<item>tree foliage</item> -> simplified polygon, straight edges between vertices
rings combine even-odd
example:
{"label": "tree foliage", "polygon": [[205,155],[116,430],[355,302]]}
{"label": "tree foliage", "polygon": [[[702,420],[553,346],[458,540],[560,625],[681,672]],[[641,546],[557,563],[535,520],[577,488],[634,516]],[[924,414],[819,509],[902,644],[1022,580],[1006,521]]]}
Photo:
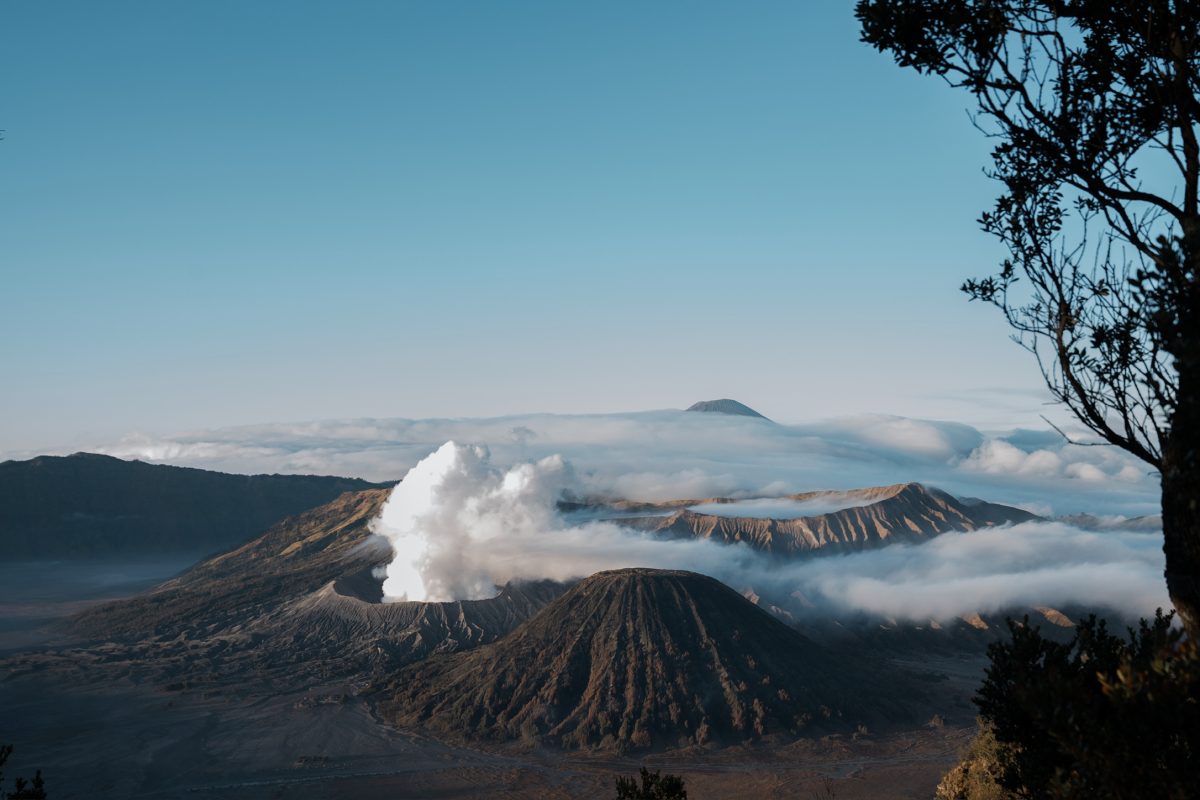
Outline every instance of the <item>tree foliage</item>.
{"label": "tree foliage", "polygon": [[944,776],[935,791],[935,800],[1016,800],[1016,796],[1001,785],[1002,771],[1001,763],[1004,759],[1004,751],[1010,746],[997,742],[993,726],[981,720],[978,732],[959,763]]}
{"label": "tree foliage", "polygon": [[992,208],[981,214],[980,225],[1004,244],[1008,254],[994,274],[966,281],[962,288],[971,297],[1001,308],[1020,343],[1036,355],[1051,394],[1104,441],[1126,450],[1161,472],[1168,587],[1185,624],[1200,631],[1200,512],[1194,499],[1200,488],[1200,156],[1200,3],[1196,0],[859,0],[856,9],[865,42],[892,54],[898,65],[942,78],[973,96],[976,126],[996,141],[989,173],[1004,187]]}
{"label": "tree foliage", "polygon": [[[41,776],[41,772],[39,769],[31,782],[23,778],[15,778],[13,791],[5,792],[3,788],[3,775],[0,771],[0,798],[6,798],[6,800],[46,800],[47,796],[44,789],[44,782]],[[13,745],[0,745],[0,768],[3,768],[13,751]]]}
{"label": "tree foliage", "polygon": [[687,795],[682,778],[673,774],[661,775],[659,771],[651,773],[644,765],[640,770],[640,786],[637,778],[616,777],[616,800],[687,800]]}
{"label": "tree foliage", "polygon": [[995,740],[980,753],[989,761],[988,772],[1004,790],[1022,798],[1108,798],[1178,800],[1195,796],[1195,765],[1200,762],[1200,648],[1160,612],[1153,622],[1144,621],[1124,639],[1112,634],[1092,616],[1080,624],[1072,641],[1060,643],[1044,638],[1036,628],[1010,621],[1011,639],[993,644],[989,651],[991,663],[976,700],[985,728]]}

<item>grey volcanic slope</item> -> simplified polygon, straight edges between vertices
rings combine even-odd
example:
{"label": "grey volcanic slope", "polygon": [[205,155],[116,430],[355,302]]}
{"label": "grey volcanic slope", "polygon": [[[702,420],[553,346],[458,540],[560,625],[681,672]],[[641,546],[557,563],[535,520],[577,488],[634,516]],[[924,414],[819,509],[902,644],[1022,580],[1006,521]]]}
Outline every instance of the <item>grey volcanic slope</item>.
{"label": "grey volcanic slope", "polygon": [[333,582],[251,622],[231,635],[219,637],[231,646],[230,655],[245,651],[244,663],[254,665],[256,671],[286,668],[293,678],[304,673],[337,674],[384,674],[435,653],[450,653],[493,642],[523,623],[564,592],[566,586],[550,580],[506,585],[495,598],[435,603],[427,602],[373,603],[341,591],[340,582]]}
{"label": "grey volcanic slope", "polygon": [[718,413],[767,419],[764,415],[735,400],[727,399],[700,401],[687,408],[687,412],[697,412]]}
{"label": "grey volcanic slope", "polygon": [[141,555],[172,552],[209,553],[241,543],[280,519],[329,502],[342,493],[379,486],[358,479],[302,475],[238,475],[118,459],[102,455],[79,453],[67,457],[41,456],[25,461],[0,462],[0,548],[8,558],[52,556],[58,558],[100,557],[134,553]]}
{"label": "grey volcanic slope", "polygon": [[291,687],[313,684],[326,678],[394,669],[435,652],[450,652],[496,640],[536,613],[565,590],[564,584],[544,581],[505,586],[495,599],[442,603],[380,603],[381,587],[371,570],[391,560],[391,549],[368,530],[390,491],[381,489],[345,494],[330,503],[281,522],[243,546],[205,560],[183,574],[141,595],[91,608],[70,621],[72,633],[99,644],[73,653],[71,662],[84,668],[93,661],[116,665],[134,678],[191,685],[233,683],[252,677]]}
{"label": "grey volcanic slope", "polygon": [[837,492],[816,492],[793,495],[786,499],[803,501],[840,495],[849,503],[866,503],[823,514],[792,519],[773,519],[717,516],[694,512],[679,506],[732,501],[722,498],[673,502],[664,504],[617,505],[618,509],[652,512],[680,508],[671,514],[613,519],[619,523],[673,538],[705,538],[727,543],[744,542],[757,549],[779,555],[788,555],[820,551],[836,552],[867,549],[897,542],[918,543],[948,531],[965,531],[1038,519],[1037,515],[1012,507],[980,501],[965,503],[942,491],[915,482],[890,486]]}
{"label": "grey volcanic slope", "polygon": [[685,571],[628,569],[598,573],[576,585],[523,625],[496,643],[453,655],[426,659],[397,674],[380,691],[380,712],[386,720],[402,726],[421,725],[438,735],[499,740],[521,737],[567,748],[616,749],[744,742],[774,735],[791,736],[852,727],[857,723],[907,719],[909,711],[898,697],[916,697],[897,672],[872,671],[859,662],[837,658],[713,578]]}
{"label": "grey volcanic slope", "polygon": [[350,576],[390,560],[390,548],[372,536],[367,526],[389,496],[387,488],[347,493],[319,507],[280,521],[249,543],[204,560],[182,574],[141,595],[95,607],[74,618],[74,630],[86,635],[109,638],[188,635],[193,637],[243,624],[340,578]]}

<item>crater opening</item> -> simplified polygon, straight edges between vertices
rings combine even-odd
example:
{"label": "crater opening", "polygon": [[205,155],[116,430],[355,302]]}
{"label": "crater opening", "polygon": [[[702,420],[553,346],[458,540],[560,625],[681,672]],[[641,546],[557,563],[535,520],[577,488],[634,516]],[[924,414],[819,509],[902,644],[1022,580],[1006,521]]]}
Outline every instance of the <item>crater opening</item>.
{"label": "crater opening", "polygon": [[337,594],[373,604],[382,604],[384,596],[383,591],[383,582],[382,565],[365,568],[339,578],[334,581],[333,589]]}

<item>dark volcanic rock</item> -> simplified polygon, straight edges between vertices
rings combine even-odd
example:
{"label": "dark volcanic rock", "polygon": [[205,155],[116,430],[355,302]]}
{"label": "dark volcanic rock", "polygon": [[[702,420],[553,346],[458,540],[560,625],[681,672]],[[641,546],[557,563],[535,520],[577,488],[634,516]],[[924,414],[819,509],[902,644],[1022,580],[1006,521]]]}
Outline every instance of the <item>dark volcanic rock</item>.
{"label": "dark volcanic rock", "polygon": [[439,735],[500,740],[520,737],[563,747],[613,749],[743,742],[777,734],[787,736],[850,728],[860,723],[904,719],[909,713],[897,690],[906,680],[893,669],[873,671],[861,661],[841,660],[713,578],[689,572],[631,569],[598,573],[576,585],[527,622],[496,643],[454,655],[427,659],[397,674],[380,693],[383,717],[399,725],[422,725]]}
{"label": "dark volcanic rock", "polygon": [[254,646],[247,660],[269,670],[293,663],[298,671],[310,670],[317,664],[324,671],[344,674],[391,671],[435,653],[452,653],[496,641],[537,613],[566,590],[565,584],[552,581],[513,583],[503,587],[495,598],[465,601],[377,603],[339,593],[339,580],[285,605],[277,611],[249,622],[236,638],[253,640]]}
{"label": "dark volcanic rock", "polygon": [[718,400],[703,401],[697,402],[685,410],[689,412],[697,412],[720,413],[731,415],[744,416],[767,419],[764,415],[735,400],[729,399],[716,399]]}
{"label": "dark volcanic rock", "polygon": [[358,479],[302,475],[238,475],[118,459],[102,455],[79,453],[66,457],[42,456],[26,461],[0,462],[0,547],[8,558],[35,556],[69,558],[174,552],[212,552],[239,544],[283,518],[328,502],[345,492],[380,486]]}

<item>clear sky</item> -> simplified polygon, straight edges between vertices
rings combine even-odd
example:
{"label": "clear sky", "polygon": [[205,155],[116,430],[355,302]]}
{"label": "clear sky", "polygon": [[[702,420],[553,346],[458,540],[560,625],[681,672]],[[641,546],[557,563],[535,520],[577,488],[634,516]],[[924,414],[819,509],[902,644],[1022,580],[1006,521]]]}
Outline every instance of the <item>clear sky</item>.
{"label": "clear sky", "polygon": [[963,278],[989,271],[1001,253],[973,222],[997,190],[982,174],[989,145],[969,124],[966,96],[901,69],[859,42],[851,2],[208,2],[9,2],[0,12],[0,398],[0,453],[126,433],[331,417],[483,416],[528,411],[579,412],[681,407],[697,400],[731,395],[783,421],[868,411],[960,419],[975,424],[1036,423],[1038,374],[997,316],[956,291]]}

